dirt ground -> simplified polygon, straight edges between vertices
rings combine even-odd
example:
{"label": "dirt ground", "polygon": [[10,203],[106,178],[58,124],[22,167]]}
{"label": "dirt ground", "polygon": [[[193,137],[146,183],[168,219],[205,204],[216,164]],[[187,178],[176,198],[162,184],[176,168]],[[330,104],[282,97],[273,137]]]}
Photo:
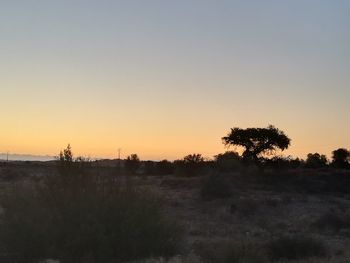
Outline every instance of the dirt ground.
{"label": "dirt ground", "polygon": [[297,262],[350,262],[350,229],[346,228],[336,231],[332,229],[337,222],[330,222],[331,226],[318,227],[318,222],[327,214],[347,214],[350,210],[350,195],[311,194],[303,193],[283,193],[279,191],[267,190],[253,183],[244,185],[240,184],[235,185],[235,181],[240,179],[241,175],[232,176],[232,183],[233,193],[232,197],[225,199],[215,199],[205,202],[200,195],[200,189],[203,178],[179,178],[174,176],[162,177],[148,177],[143,181],[161,194],[165,201],[167,214],[181,223],[186,231],[188,254],[191,255],[190,261],[194,260],[194,255],[201,254],[201,250],[209,250],[221,243],[246,244],[260,244],[283,235],[301,235],[310,236],[325,243],[329,250],[327,258],[304,261]]}
{"label": "dirt ground", "polygon": [[[310,193],[291,191],[284,192],[267,186],[257,180],[247,180],[246,176],[239,173],[233,173],[226,176],[232,188],[232,196],[228,198],[213,198],[204,201],[200,193],[201,186],[205,177],[181,177],[172,175],[166,176],[135,176],[135,182],[158,193],[163,200],[165,213],[171,218],[176,220],[183,228],[185,233],[185,242],[182,255],[170,259],[153,259],[145,262],[202,262],[207,253],[215,253],[215,248],[223,244],[251,244],[259,246],[280,236],[287,235],[305,235],[324,242],[327,248],[327,256],[318,258],[292,262],[350,262],[350,224],[338,227],[339,222],[326,216],[331,214],[345,217],[350,214],[350,194]],[[10,174],[20,180],[27,178],[39,177],[47,173],[55,173],[53,168],[40,166],[28,168],[0,168],[0,174]],[[8,184],[14,183],[7,177],[1,177],[0,192],[4,193]],[[99,171],[103,174],[107,171]]]}

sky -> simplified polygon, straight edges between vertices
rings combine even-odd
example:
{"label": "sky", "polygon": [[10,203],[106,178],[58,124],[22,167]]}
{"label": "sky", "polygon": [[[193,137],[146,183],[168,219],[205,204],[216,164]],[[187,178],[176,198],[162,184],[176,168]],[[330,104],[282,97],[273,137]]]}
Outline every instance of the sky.
{"label": "sky", "polygon": [[104,158],[116,158],[120,147],[122,157],[135,152],[143,159],[178,159],[189,153],[200,153],[208,157],[227,150],[220,139],[233,127],[265,127],[271,123],[285,132],[292,140],[291,147],[282,154],[303,157],[310,152],[318,152],[330,156],[331,151],[340,147],[350,148],[350,1],[342,0],[242,0],[238,1],[218,0],[112,0],[5,0],[0,2],[0,152],[39,155],[55,155],[70,142],[76,155]]}

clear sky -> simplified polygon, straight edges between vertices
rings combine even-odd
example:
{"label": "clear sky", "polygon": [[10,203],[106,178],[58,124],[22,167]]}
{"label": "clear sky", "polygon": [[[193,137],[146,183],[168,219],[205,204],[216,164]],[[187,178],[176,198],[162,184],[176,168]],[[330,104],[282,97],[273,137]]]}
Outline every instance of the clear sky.
{"label": "clear sky", "polygon": [[261,127],[272,124],[284,131],[292,140],[292,147],[284,153],[302,157],[311,151],[327,154],[339,147],[350,148],[350,0],[239,0],[146,0],[59,0],[6,0],[0,2],[0,152],[55,155],[70,142],[75,153],[95,157],[117,157],[117,148],[122,148],[122,154],[138,153],[142,159],[175,159],[194,152],[210,157],[226,150],[220,140],[232,127]]}

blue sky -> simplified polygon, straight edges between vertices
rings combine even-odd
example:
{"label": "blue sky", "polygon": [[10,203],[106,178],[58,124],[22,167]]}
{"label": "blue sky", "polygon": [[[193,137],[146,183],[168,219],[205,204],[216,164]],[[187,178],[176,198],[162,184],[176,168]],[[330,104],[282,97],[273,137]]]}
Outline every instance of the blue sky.
{"label": "blue sky", "polygon": [[350,147],[349,99],[350,67],[350,1],[302,1],[207,1],[203,0],[155,1],[43,1],[37,0],[0,2],[0,77],[2,124],[0,139],[0,151],[36,154],[54,154],[70,142],[79,154],[106,157],[115,157],[117,147],[122,147],[125,154],[136,152],[142,157],[151,159],[178,158],[189,152],[199,152],[209,156],[225,150],[220,140],[233,126],[244,127],[275,125],[286,132],[292,139],[292,146],[286,154],[304,156],[309,152],[328,153],[338,147]]}

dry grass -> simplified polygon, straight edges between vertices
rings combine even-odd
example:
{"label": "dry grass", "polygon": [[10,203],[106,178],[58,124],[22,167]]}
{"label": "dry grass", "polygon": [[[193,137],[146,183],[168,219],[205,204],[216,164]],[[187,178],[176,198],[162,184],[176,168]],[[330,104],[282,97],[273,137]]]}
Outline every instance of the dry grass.
{"label": "dry grass", "polygon": [[40,182],[13,185],[12,190],[0,201],[5,211],[1,217],[0,233],[1,253],[1,262],[21,262],[28,263],[50,258],[57,259],[64,263],[97,262],[121,262],[153,256],[174,256],[182,245],[181,232],[177,224],[164,215],[159,197],[144,189],[130,184],[128,180],[124,183],[113,177],[98,177],[75,169],[63,170],[59,176],[48,176]]}
{"label": "dry grass", "polygon": [[[200,189],[203,185],[203,177],[151,176],[146,179],[135,177],[133,183],[139,187],[151,189],[159,194],[165,202],[161,209],[168,217],[176,220],[185,230],[185,242],[180,255],[169,258],[152,257],[139,262],[167,262],[171,263],[204,262],[206,257],[203,252],[212,251],[218,253],[215,263],[225,262],[225,256],[231,253],[231,257],[243,257],[246,261],[228,261],[232,262],[260,262],[264,259],[271,263],[267,244],[282,236],[299,236],[312,237],[320,242],[319,251],[322,246],[327,250],[327,254],[318,253],[309,255],[305,252],[298,252],[301,256],[293,260],[286,257],[275,258],[275,262],[324,263],[334,262],[338,263],[349,262],[350,254],[348,250],[350,243],[350,235],[346,234],[347,228],[347,216],[350,206],[350,194],[344,193],[345,185],[340,184],[347,181],[345,177],[327,187],[327,182],[332,179],[325,174],[325,181],[321,178],[302,178],[301,171],[297,171],[294,178],[286,178],[292,173],[282,174],[282,178],[277,178],[278,174],[268,175],[266,179],[259,175],[255,175],[256,171],[250,171],[241,174],[237,172],[224,176],[230,186],[233,195],[222,198],[211,198],[203,202]],[[339,229],[328,231],[337,227],[341,221],[344,225]],[[249,244],[249,249],[242,248],[242,244]],[[261,261],[253,261],[256,254]],[[100,171],[99,175],[103,177],[104,173]],[[197,248],[202,247],[202,252]],[[340,188],[340,192],[335,191]]]}

